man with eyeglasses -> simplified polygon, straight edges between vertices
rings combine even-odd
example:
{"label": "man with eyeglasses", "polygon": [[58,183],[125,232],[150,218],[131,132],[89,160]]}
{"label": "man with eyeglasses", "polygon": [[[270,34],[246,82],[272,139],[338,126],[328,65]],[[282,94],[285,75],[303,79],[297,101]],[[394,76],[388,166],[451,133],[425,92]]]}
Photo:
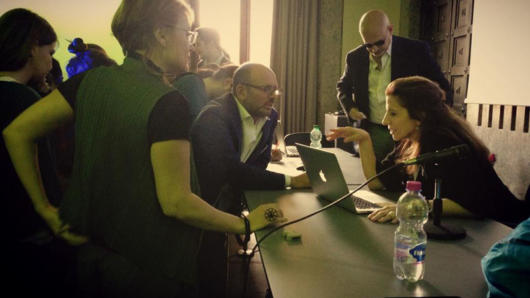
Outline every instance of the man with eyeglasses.
{"label": "man with eyeglasses", "polygon": [[446,103],[451,107],[453,102],[453,95],[448,82],[441,71],[439,66],[431,55],[428,45],[424,42],[405,38],[392,35],[393,27],[385,13],[380,10],[370,10],[363,15],[359,23],[359,30],[363,44],[354,49],[347,54],[345,70],[337,84],[338,96],[351,119],[361,121],[361,126],[369,132],[372,138],[377,161],[382,159],[393,150],[394,143],[386,127],[381,124],[385,111],[385,90],[387,85],[396,78],[418,75],[426,77],[438,83],[446,93]]}
{"label": "man with eyeglasses", "polygon": [[[238,215],[242,210],[242,190],[265,190],[284,189],[289,186],[293,188],[304,188],[310,186],[306,173],[292,177],[265,170],[271,158],[271,148],[278,115],[272,104],[281,96],[275,73],[264,65],[253,63],[245,63],[236,70],[233,77],[232,92],[224,96],[210,101],[202,110],[192,127],[191,134],[193,153],[198,175],[202,198],[219,209]],[[218,239],[214,233],[206,233],[203,238],[203,247],[205,251],[200,253],[201,257],[200,264],[202,274],[208,269],[209,276],[201,275],[199,288],[204,291],[204,287],[214,288],[201,296],[218,297],[223,290],[215,286],[227,279],[224,275],[226,271],[215,266],[224,255],[213,255],[221,250],[216,248],[222,245],[224,239]]]}
{"label": "man with eyeglasses", "polygon": [[278,89],[276,77],[273,71],[264,65],[252,63],[245,63],[236,70],[233,77],[232,92],[222,97],[210,101],[203,109],[192,127],[191,136],[199,181],[203,198],[211,203],[215,202],[222,188],[227,184],[237,190],[256,189],[282,189],[288,186],[295,187],[310,187],[306,174],[293,177],[267,171],[266,168],[271,158],[271,146],[278,115],[273,106],[274,101],[280,98],[281,93]]}

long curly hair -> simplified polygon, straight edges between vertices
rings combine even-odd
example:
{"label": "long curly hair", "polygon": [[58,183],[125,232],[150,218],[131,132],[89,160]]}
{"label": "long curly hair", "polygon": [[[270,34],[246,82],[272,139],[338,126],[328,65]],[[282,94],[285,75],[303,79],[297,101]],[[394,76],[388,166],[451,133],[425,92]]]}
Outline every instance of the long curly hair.
{"label": "long curly hair", "polygon": [[412,148],[414,144],[409,140],[404,140],[397,146],[401,153],[401,157],[411,158],[415,156],[409,156],[420,153],[422,142],[427,134],[434,132],[456,139],[460,140],[468,145],[474,153],[478,155],[480,159],[486,161],[488,160],[489,150],[473,131],[471,127],[466,120],[462,118],[450,109],[445,103],[445,92],[440,88],[438,84],[426,78],[419,76],[412,76],[394,80],[386,88],[385,94],[395,96],[399,104],[407,110],[411,118],[420,121],[420,136],[418,144],[419,148]]}

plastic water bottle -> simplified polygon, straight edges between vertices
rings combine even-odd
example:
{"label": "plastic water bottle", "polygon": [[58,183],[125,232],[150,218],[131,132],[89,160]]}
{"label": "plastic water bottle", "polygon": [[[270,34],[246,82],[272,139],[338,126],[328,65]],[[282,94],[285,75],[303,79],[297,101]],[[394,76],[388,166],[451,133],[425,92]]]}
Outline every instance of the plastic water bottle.
{"label": "plastic water bottle", "polygon": [[322,148],[321,142],[322,136],[322,134],[318,125],[314,125],[312,130],[310,133],[310,141],[311,139],[310,147],[317,148]]}
{"label": "plastic water bottle", "polygon": [[415,282],[423,278],[425,268],[424,264],[427,240],[426,234],[422,226],[427,222],[429,209],[428,204],[421,193],[421,182],[417,181],[407,181],[406,188],[406,192],[398,199],[396,215],[399,220],[399,225],[395,232],[394,260],[393,265],[394,272],[397,278],[411,282]]}

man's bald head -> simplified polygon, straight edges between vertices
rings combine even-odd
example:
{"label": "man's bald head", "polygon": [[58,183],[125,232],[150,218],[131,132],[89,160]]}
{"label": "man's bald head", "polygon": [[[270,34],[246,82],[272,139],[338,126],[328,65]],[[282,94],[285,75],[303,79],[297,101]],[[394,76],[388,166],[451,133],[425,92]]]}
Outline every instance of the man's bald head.
{"label": "man's bald head", "polygon": [[255,63],[246,63],[242,65],[235,71],[233,79],[232,93],[251,115],[255,118],[265,117],[270,115],[274,101],[279,95],[277,89],[278,89],[278,85],[275,73],[268,67],[264,65]]}
{"label": "man's bald head", "polygon": [[259,81],[263,75],[272,75],[276,81],[275,73],[268,67],[264,65],[256,63],[248,62],[238,67],[234,73],[233,79],[232,90],[233,94],[236,94],[236,88],[238,84],[245,83],[251,83],[255,84],[260,82],[254,83],[254,81]]}
{"label": "man's bald head", "polygon": [[[359,24],[359,31],[363,40],[363,42],[372,56],[378,57],[384,54],[390,45],[393,27],[385,13],[380,10],[370,10],[361,17]],[[384,41],[383,45],[377,43],[382,41]]]}
{"label": "man's bald head", "polygon": [[383,11],[379,10],[370,10],[363,15],[360,20],[359,25],[359,30],[361,34],[366,33],[374,33],[374,31],[380,31],[386,29],[390,25],[391,25],[387,15]]}

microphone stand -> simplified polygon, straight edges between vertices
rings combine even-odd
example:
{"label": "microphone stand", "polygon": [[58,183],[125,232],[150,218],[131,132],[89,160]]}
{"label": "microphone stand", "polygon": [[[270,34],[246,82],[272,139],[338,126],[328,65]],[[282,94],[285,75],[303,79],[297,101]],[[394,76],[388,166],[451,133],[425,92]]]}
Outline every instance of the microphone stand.
{"label": "microphone stand", "polygon": [[461,227],[449,224],[442,224],[441,219],[442,212],[443,208],[443,203],[441,197],[441,188],[442,180],[438,178],[435,179],[433,205],[432,211],[429,214],[429,221],[424,225],[424,229],[427,233],[428,239],[445,240],[455,240],[462,239],[466,237],[466,231]]}

